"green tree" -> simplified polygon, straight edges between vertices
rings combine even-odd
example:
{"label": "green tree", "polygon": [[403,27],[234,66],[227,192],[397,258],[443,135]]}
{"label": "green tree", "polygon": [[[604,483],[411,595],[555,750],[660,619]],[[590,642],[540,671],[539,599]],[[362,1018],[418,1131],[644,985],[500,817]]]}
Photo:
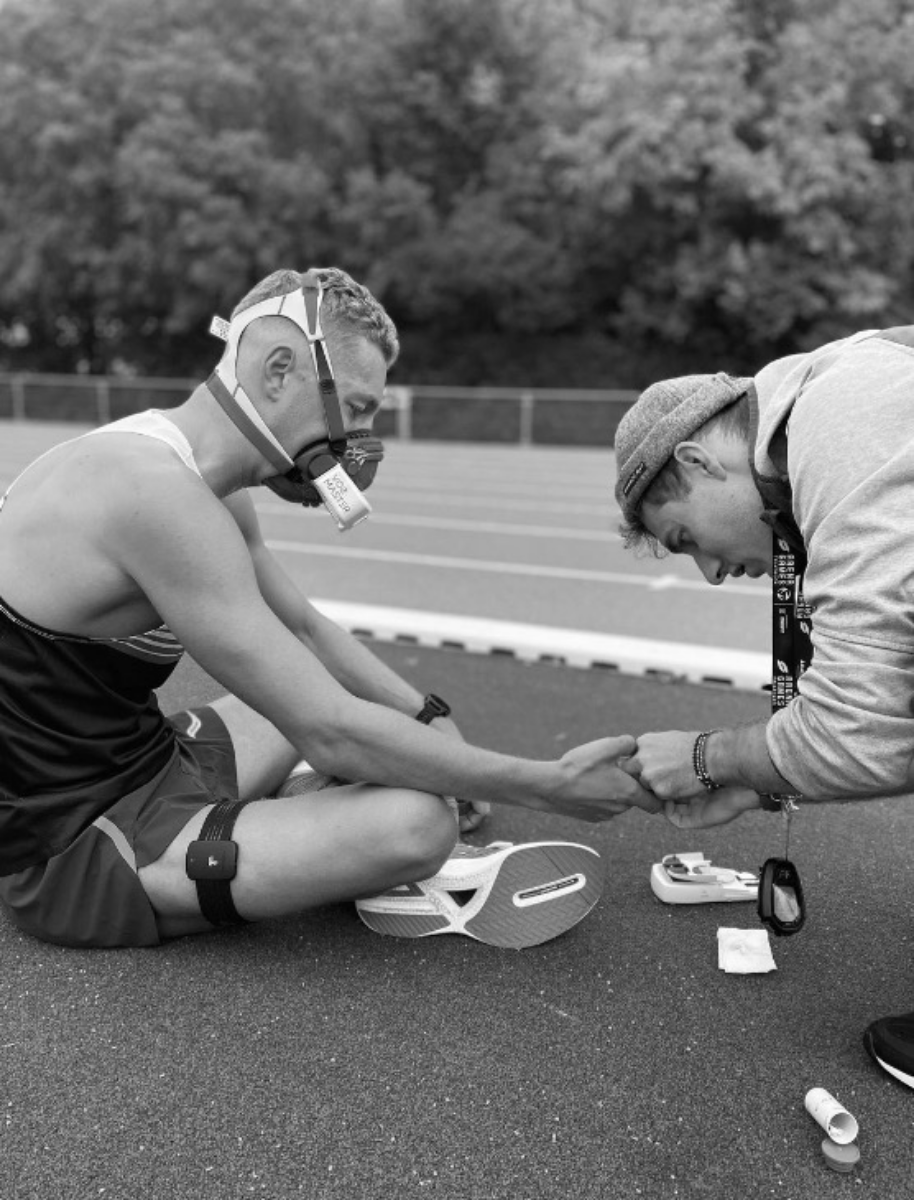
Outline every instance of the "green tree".
{"label": "green tree", "polygon": [[30,0],[9,7],[0,39],[0,239],[0,312],[5,327],[25,326],[45,369],[81,367],[102,371],[121,361],[143,370],[182,374],[201,358],[209,315],[278,264],[301,265],[321,260],[336,249],[333,212],[345,172],[357,161],[361,133],[337,97],[343,69],[358,70],[356,24],[371,21],[371,5],[349,2],[344,23],[333,5],[316,8],[299,0],[202,0],[190,7],[179,0],[88,0],[76,7],[49,0]]}
{"label": "green tree", "polygon": [[[687,0],[674,6],[640,6],[592,39],[578,75],[568,86],[551,149],[566,203],[579,214],[582,284],[592,313],[602,315],[606,329],[641,350],[647,361],[681,347],[697,362],[711,357],[750,370],[766,357],[899,316],[909,304],[912,254],[910,205],[902,212],[913,179],[902,114],[911,110],[912,21],[895,0],[879,0],[864,10],[850,2],[767,6],[763,22],[757,5]],[[899,152],[891,163],[875,155],[864,117],[881,112],[895,125]]]}
{"label": "green tree", "polygon": [[914,20],[909,0],[679,0],[549,0],[166,0],[6,0],[0,31],[0,348],[10,365],[197,375],[217,351],[206,334],[209,319],[274,267],[338,263],[366,282],[387,305],[403,331],[403,379],[632,386],[673,371],[722,366],[751,371],[765,358],[866,326],[908,322],[914,298]]}

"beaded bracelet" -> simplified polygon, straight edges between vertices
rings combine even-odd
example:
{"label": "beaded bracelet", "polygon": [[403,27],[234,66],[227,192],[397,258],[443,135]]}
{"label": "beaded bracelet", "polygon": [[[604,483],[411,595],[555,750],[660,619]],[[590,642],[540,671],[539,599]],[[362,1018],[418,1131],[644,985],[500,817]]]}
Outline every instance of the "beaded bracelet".
{"label": "beaded bracelet", "polygon": [[721,786],[712,779],[707,769],[705,757],[705,749],[707,741],[713,732],[717,730],[710,730],[699,734],[694,742],[692,757],[694,771],[698,779],[708,791],[718,790]]}

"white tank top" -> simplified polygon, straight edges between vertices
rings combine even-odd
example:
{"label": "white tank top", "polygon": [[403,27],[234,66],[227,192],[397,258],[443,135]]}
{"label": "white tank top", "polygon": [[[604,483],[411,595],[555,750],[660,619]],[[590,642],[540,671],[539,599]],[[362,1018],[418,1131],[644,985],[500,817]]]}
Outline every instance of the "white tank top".
{"label": "white tank top", "polygon": [[[52,447],[30,463],[15,479],[0,498],[1,511],[15,483],[36,463],[65,444],[70,444],[85,437],[108,433],[133,433],[154,438],[167,444],[174,450],[189,469],[202,478],[189,442],[181,430],[158,410],[148,410],[111,423]],[[115,645],[120,649],[137,657],[158,661],[177,661],[183,653],[183,647],[173,633],[164,624],[153,630],[126,638],[87,638],[79,640]],[[0,599],[0,609],[6,611]]]}
{"label": "white tank top", "polygon": [[151,409],[115,421],[53,447],[41,454],[21,472],[0,497],[0,511],[14,486],[30,468],[63,445],[70,444],[86,437],[109,433],[132,433],[150,437],[165,443],[171,447],[189,469],[202,478],[201,472],[196,462],[189,442],[181,430],[159,410]]}
{"label": "white tank top", "polygon": [[133,433],[151,437],[166,443],[176,452],[188,468],[200,477],[201,473],[196,463],[191,446],[184,434],[172,421],[159,410],[153,409],[126,417],[91,431],[86,436],[110,433]]}

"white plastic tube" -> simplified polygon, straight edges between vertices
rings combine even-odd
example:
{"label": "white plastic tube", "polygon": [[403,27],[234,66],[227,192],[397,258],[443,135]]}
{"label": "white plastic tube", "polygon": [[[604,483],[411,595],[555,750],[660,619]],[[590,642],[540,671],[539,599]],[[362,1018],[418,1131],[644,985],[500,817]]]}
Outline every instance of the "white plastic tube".
{"label": "white plastic tube", "polygon": [[856,1119],[824,1088],[813,1088],[805,1095],[805,1107],[810,1114],[834,1142],[843,1145],[851,1143],[856,1139],[859,1129]]}

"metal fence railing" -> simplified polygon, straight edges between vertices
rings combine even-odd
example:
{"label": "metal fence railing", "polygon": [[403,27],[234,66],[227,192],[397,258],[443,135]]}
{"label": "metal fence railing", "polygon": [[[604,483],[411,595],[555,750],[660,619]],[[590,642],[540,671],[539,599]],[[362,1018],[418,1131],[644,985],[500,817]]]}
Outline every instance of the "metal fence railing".
{"label": "metal fence railing", "polygon": [[[390,385],[374,427],[380,436],[422,440],[460,440],[513,443],[612,446],[619,420],[638,395],[636,391],[617,389],[601,390]],[[198,383],[198,379],[37,374],[33,373],[0,374],[0,419],[69,421],[103,424],[148,408],[170,408],[182,403]]]}

